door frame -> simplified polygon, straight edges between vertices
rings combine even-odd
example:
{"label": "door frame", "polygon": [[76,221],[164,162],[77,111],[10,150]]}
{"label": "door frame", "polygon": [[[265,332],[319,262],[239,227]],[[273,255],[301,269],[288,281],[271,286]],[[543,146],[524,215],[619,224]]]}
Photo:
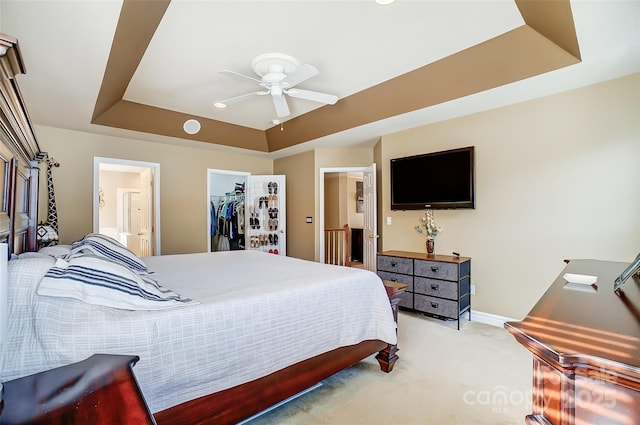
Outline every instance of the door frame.
{"label": "door frame", "polygon": [[[319,255],[319,262],[324,263],[324,250],[325,246],[324,231],[324,203],[325,205],[324,186],[325,174],[330,173],[337,173],[360,172],[364,173],[369,168],[368,167],[325,167],[319,168],[319,210],[318,227]],[[366,214],[366,202],[365,205],[365,209],[364,213]]]}
{"label": "door frame", "polygon": [[134,168],[147,168],[152,170],[152,195],[153,199],[151,207],[152,224],[153,228],[154,250],[153,255],[161,255],[161,239],[160,216],[160,164],[156,163],[103,157],[94,157],[93,176],[93,232],[99,232],[99,207],[100,197],[99,192],[100,184],[99,177],[100,165],[104,164],[121,166],[125,168],[129,167]]}

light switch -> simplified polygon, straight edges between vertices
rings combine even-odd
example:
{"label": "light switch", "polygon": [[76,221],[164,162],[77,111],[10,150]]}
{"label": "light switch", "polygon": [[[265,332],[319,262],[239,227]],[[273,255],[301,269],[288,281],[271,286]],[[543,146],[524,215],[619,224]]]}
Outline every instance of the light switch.
{"label": "light switch", "polygon": [[306,223],[312,223],[312,217],[306,217]]}
{"label": "light switch", "polygon": [[392,217],[388,216],[387,218],[386,216],[386,223],[387,225],[391,225],[392,223]]}

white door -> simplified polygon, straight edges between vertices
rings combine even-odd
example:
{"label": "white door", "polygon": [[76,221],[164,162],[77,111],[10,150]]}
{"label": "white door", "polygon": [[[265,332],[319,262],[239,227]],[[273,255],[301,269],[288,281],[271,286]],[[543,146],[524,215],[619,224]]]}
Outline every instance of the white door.
{"label": "white door", "polygon": [[245,245],[246,249],[261,251],[286,256],[286,181],[284,175],[249,175],[246,180],[245,195]]}
{"label": "white door", "polygon": [[366,168],[363,174],[364,214],[363,233],[363,265],[365,269],[376,272],[377,238],[378,240],[377,227],[377,221],[376,174],[376,164],[374,163]]}
{"label": "white door", "polygon": [[153,224],[152,211],[152,196],[153,192],[152,188],[153,182],[151,168],[141,169],[140,176],[140,199],[139,203],[140,213],[140,220],[137,235],[139,238],[140,257],[153,256],[153,245],[152,241],[153,233],[152,222]]}

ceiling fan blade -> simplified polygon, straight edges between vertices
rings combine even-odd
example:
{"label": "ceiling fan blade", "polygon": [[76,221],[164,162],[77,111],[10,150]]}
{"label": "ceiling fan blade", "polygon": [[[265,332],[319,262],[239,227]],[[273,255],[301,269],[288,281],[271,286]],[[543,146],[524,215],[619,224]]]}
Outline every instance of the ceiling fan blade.
{"label": "ceiling fan blade", "polygon": [[220,101],[219,101],[214,104],[218,107],[224,107],[227,105],[242,101],[256,95],[264,95],[269,93],[269,91],[256,91],[258,92],[254,92],[241,95]]}
{"label": "ceiling fan blade", "polygon": [[234,71],[228,70],[220,70],[219,73],[233,77],[246,80],[249,80],[255,83],[261,84],[263,81]]}
{"label": "ceiling fan blade", "polygon": [[286,77],[281,81],[282,85],[286,88],[290,88],[320,73],[316,68],[311,65],[307,64],[302,64],[292,73]]}
{"label": "ceiling fan blade", "polygon": [[338,99],[338,97],[334,95],[312,91],[293,88],[295,89],[286,90],[285,93],[290,96],[295,98],[299,98],[332,105],[336,103]]}
{"label": "ceiling fan blade", "polygon": [[277,116],[280,117],[285,117],[290,115],[290,111],[285,97],[284,95],[280,95],[278,96],[272,96]]}

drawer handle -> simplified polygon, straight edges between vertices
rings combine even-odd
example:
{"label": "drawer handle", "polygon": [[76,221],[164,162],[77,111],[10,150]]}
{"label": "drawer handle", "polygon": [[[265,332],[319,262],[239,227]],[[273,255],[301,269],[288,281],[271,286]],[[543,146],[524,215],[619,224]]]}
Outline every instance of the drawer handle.
{"label": "drawer handle", "polygon": [[431,289],[433,290],[437,290],[439,289],[439,285],[437,284],[431,284]]}
{"label": "drawer handle", "polygon": [[396,267],[398,263],[394,261],[391,262],[391,267]]}
{"label": "drawer handle", "polygon": [[432,300],[431,305],[431,307],[434,308],[438,308],[439,306],[437,302],[433,302]]}
{"label": "drawer handle", "polygon": [[437,266],[432,266],[431,268],[432,272],[437,273],[439,271],[439,267]]}

